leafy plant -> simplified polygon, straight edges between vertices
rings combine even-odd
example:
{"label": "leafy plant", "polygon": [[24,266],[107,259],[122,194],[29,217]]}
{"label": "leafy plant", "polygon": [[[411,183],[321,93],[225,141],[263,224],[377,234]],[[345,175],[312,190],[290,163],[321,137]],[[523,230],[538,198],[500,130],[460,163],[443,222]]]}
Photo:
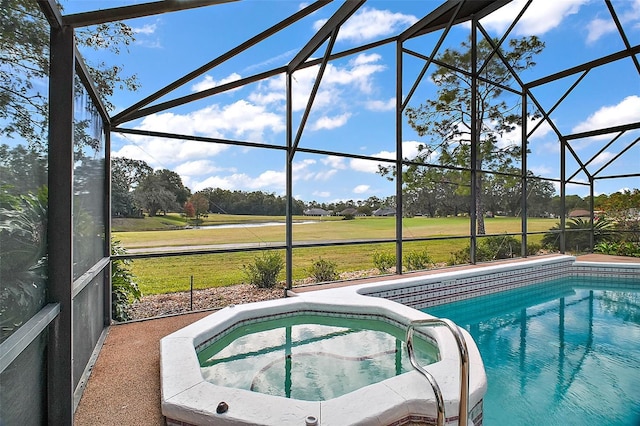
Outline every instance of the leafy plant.
{"label": "leafy plant", "polygon": [[636,257],[640,257],[640,243],[630,242],[631,241],[615,242],[609,242],[605,241],[601,242],[594,247],[594,251],[600,253],[611,255],[625,256]]}
{"label": "leafy plant", "polygon": [[314,261],[308,271],[308,272],[313,278],[315,282],[319,282],[336,281],[339,277],[337,270],[337,263],[324,259],[320,258]]}
{"label": "leafy plant", "polygon": [[[590,245],[591,224],[590,220],[586,220],[583,218],[572,218],[566,222],[565,243],[566,250],[579,252],[588,250]],[[594,237],[594,246],[602,242],[615,240],[614,223],[606,218],[600,218],[595,220],[593,225]],[[542,245],[556,250],[560,250],[560,235],[557,231],[560,230],[560,224],[555,225],[549,231],[556,231],[547,233],[542,237]]]}
{"label": "leafy plant", "polygon": [[[484,237],[478,240],[476,251],[476,261],[481,262],[485,262],[500,259],[506,259],[519,256],[521,252],[521,240],[512,236],[505,235],[503,236],[496,236]],[[470,246],[466,246],[464,249],[451,253],[451,257],[449,261],[449,265],[466,264],[470,263]],[[535,255],[541,248],[540,244],[530,243],[527,246],[527,255]]]}
{"label": "leafy plant", "polygon": [[29,194],[17,196],[10,195],[3,190],[0,194],[0,245],[2,249],[2,258],[0,262],[0,275],[2,279],[0,286],[0,342],[3,341],[41,309],[46,300],[47,260],[46,245],[47,225],[47,206],[48,192],[46,187],[42,187],[37,194]]}
{"label": "leafy plant", "polygon": [[420,270],[426,269],[433,263],[426,249],[419,251],[411,251],[406,254],[404,260],[406,268],[411,271]]}
{"label": "leafy plant", "polygon": [[373,254],[373,262],[375,267],[382,273],[388,273],[390,269],[396,265],[396,259],[395,254],[392,253],[375,251]]}
{"label": "leafy plant", "polygon": [[[131,260],[127,259],[114,259],[112,262],[112,318],[117,321],[126,321],[131,319],[128,310],[131,304],[141,299],[142,295],[134,276],[130,269]],[[127,253],[118,240],[112,240],[111,246],[112,254],[120,255]]]}
{"label": "leafy plant", "polygon": [[254,257],[253,263],[247,265],[243,265],[243,271],[248,282],[260,288],[272,288],[277,284],[278,276],[284,267],[284,260],[280,254],[276,252],[270,252],[266,251]]}

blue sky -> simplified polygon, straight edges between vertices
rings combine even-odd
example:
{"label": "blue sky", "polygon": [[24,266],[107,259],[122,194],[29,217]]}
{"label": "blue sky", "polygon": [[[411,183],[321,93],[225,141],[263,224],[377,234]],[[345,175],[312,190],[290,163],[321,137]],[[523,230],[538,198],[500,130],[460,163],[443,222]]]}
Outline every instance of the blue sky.
{"label": "blue sky", "polygon": [[[122,65],[127,73],[137,74],[143,87],[136,93],[117,91],[111,99],[119,111],[213,59],[299,10],[307,4],[286,0],[242,1],[127,21],[136,33],[136,42],[118,56],[83,50],[84,57]],[[396,56],[394,43],[331,62],[327,69],[300,143],[301,147],[387,158],[395,158],[395,90]],[[174,169],[193,192],[209,186],[235,190],[285,193],[285,161],[284,152],[117,134],[112,139],[113,155],[146,160],[152,167]],[[278,76],[122,125],[124,127],[264,143],[281,146],[285,145],[285,76]],[[547,45],[536,61],[538,65],[521,76],[525,82],[622,50],[624,46],[603,1],[571,0],[554,1],[536,0],[511,35],[538,35]],[[551,117],[560,132],[572,133],[636,122],[640,119],[640,78],[630,58],[591,71]],[[326,202],[391,196],[395,191],[394,184],[377,174],[378,162],[299,153],[295,154],[293,195],[301,200]],[[287,64],[341,4],[337,0],[280,33],[192,81],[160,100],[172,99]],[[372,1],[367,2],[340,30],[334,53],[395,35],[443,3],[439,1]],[[530,137],[529,169],[539,176],[559,178],[559,142],[547,122]],[[632,47],[640,43],[640,0],[613,1]],[[294,135],[319,67],[312,67],[294,73]],[[500,38],[524,2],[515,0],[481,22],[492,35]],[[544,109],[550,109],[578,75],[532,90]],[[638,131],[628,132],[600,154],[587,168],[595,172],[640,135]],[[638,172],[640,144],[636,145],[601,175],[614,175]],[[572,146],[584,162],[592,158],[614,135],[574,141]],[[66,13],[121,6],[132,2],[71,0],[64,3]],[[625,188],[640,188],[640,178],[599,180],[595,193],[609,193]],[[403,156],[415,155],[418,144],[427,142],[405,124],[403,128]],[[423,63],[404,54],[404,91],[406,95]],[[406,47],[429,56],[440,32],[408,42]],[[416,107],[424,98],[433,94],[436,86],[426,77],[408,104]],[[456,48],[469,34],[469,25],[455,26],[444,47]],[[568,192],[588,196],[588,187],[570,185]],[[504,144],[512,143],[521,135],[518,131],[504,137]],[[567,162],[569,176],[579,166],[571,160]],[[311,56],[321,58],[326,44]],[[576,180],[585,181],[583,174],[578,174]]]}

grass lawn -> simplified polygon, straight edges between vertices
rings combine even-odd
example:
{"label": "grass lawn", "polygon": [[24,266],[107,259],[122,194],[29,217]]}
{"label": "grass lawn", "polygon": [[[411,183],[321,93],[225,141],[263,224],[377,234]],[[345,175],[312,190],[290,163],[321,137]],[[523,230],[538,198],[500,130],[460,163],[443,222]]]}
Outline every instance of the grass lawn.
{"label": "grass lawn", "polygon": [[[285,229],[283,225],[257,227],[246,227],[210,229],[151,230],[122,232],[119,230],[132,227],[113,225],[113,236],[127,249],[138,248],[165,247],[243,243],[285,242]],[[395,218],[364,217],[346,221],[335,218],[323,218],[295,217],[294,221],[307,221],[312,220],[316,223],[293,225],[293,242],[383,239],[391,239],[395,237]],[[416,217],[403,219],[403,238],[456,236],[470,235],[469,219],[465,217],[439,218]],[[498,217],[485,220],[487,234],[515,233],[520,232],[521,225],[519,218]],[[556,224],[557,220],[533,218],[528,221],[528,232],[546,231]],[[215,216],[226,216],[231,224],[249,223],[250,216],[211,215]],[[269,222],[284,222],[284,218],[271,216]],[[254,223],[270,217],[255,217]],[[148,218],[131,220],[144,222]],[[158,218],[151,218],[156,223]],[[206,222],[203,226],[211,224]]]}
{"label": "grass lawn", "polygon": [[[144,259],[136,259],[132,265],[132,271],[136,276],[143,294],[148,295],[190,290],[190,276],[194,276],[194,289],[233,285],[244,281],[242,266],[252,262],[257,252],[247,252]],[[240,243],[285,242],[285,226],[247,227],[211,229],[196,229],[133,231],[122,231],[135,228],[123,223],[114,226],[114,236],[125,248],[136,248]],[[395,238],[395,218],[367,217],[346,221],[335,218],[323,218],[316,223],[295,225],[293,229],[294,241],[329,241]],[[309,269],[314,261],[320,258],[336,262],[338,272],[374,269],[373,253],[377,251],[395,253],[395,244],[368,244],[359,245],[293,249],[293,279],[301,279],[309,276]],[[464,217],[446,218],[415,217],[403,219],[403,236],[408,239],[431,236],[463,236],[469,234],[469,219]],[[447,262],[453,252],[463,249],[468,243],[466,239],[421,242],[404,242],[404,252],[427,250],[433,262]],[[487,233],[512,233],[520,231],[520,218],[486,218]],[[285,218],[243,216],[211,215],[221,223],[278,222]],[[546,231],[557,223],[555,219],[529,219],[528,232]],[[164,224],[180,223],[176,218],[162,217],[131,220],[142,222],[148,221],[153,227]],[[529,241],[540,241],[541,235],[529,236]],[[317,219],[306,217],[296,217],[296,221]]]}

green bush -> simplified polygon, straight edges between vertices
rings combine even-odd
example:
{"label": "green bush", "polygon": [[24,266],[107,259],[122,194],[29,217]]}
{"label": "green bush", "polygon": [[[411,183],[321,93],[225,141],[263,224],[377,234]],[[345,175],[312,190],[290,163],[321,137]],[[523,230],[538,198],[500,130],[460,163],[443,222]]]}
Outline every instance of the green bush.
{"label": "green bush", "polygon": [[315,282],[319,282],[336,281],[339,277],[337,270],[337,263],[327,260],[320,258],[314,261],[308,271],[308,272],[313,278]]}
{"label": "green bush", "polygon": [[[581,218],[574,218],[566,221],[565,246],[567,251],[583,252],[589,250],[590,246],[590,241],[591,225],[590,220]],[[605,218],[601,218],[594,221],[594,246],[602,242],[612,241],[615,239],[614,226],[613,222]],[[560,234],[551,232],[544,235],[542,241],[543,246],[560,251]],[[560,223],[549,230],[557,232],[560,228]]]}
{"label": "green bush", "polygon": [[[134,302],[140,300],[142,295],[133,275],[129,269],[131,260],[127,259],[114,259],[112,262],[112,318],[117,321],[126,321],[131,319],[128,310],[129,306]],[[111,246],[112,254],[125,254],[126,250],[121,246],[119,241],[113,240]]]}
{"label": "green bush", "polygon": [[395,254],[386,252],[381,252],[375,251],[373,254],[373,262],[375,267],[382,273],[388,273],[390,269],[396,265],[396,258]]}
{"label": "green bush", "polygon": [[404,259],[404,263],[408,271],[412,271],[421,270],[429,268],[433,263],[426,249],[419,251],[411,251],[406,254]]}
{"label": "green bush", "polygon": [[[502,236],[479,237],[476,249],[476,262],[485,262],[500,259],[506,259],[520,256],[521,252],[521,240],[512,236],[506,235]],[[466,264],[470,263],[470,246],[467,245],[464,249],[452,253],[448,265]],[[541,248],[541,245],[534,243],[527,243],[527,255],[536,255]]]}
{"label": "green bush", "polygon": [[542,249],[542,245],[537,243],[527,243],[527,255],[530,256],[535,255]]}
{"label": "green bush", "polygon": [[284,267],[284,259],[278,252],[268,252],[266,251],[261,254],[254,257],[253,263],[248,265],[243,265],[243,271],[248,282],[260,288],[273,288],[276,284],[280,273]]}
{"label": "green bush", "polygon": [[499,259],[505,259],[520,256],[521,250],[521,241],[512,236],[505,235],[503,236],[495,236],[485,237],[478,240],[478,248],[476,254],[476,259],[481,262]]}
{"label": "green bush", "polygon": [[625,256],[636,257],[640,257],[640,243],[636,243],[627,241],[625,242],[602,242],[598,244],[594,247],[594,251],[600,253],[611,255]]}

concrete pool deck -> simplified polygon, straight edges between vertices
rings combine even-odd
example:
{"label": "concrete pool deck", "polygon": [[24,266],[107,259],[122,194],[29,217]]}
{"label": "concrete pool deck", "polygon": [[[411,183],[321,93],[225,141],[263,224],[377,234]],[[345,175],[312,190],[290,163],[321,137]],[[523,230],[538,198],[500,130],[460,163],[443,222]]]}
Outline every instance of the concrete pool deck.
{"label": "concrete pool deck", "polygon": [[[74,419],[76,425],[131,425],[148,426],[165,424],[161,411],[160,380],[159,364],[160,360],[160,339],[210,314],[210,311],[206,311],[116,325],[111,326],[76,411]],[[633,258],[591,254],[577,257],[576,261],[587,262],[640,263],[640,258]],[[385,276],[328,285],[297,288],[295,291],[309,291],[341,286],[388,280],[419,274],[405,274],[401,276]],[[457,267],[461,269],[481,268],[487,265],[494,265],[499,262],[489,264]],[[419,273],[423,275],[444,272],[441,269]],[[503,261],[506,262],[520,262],[532,258]]]}

